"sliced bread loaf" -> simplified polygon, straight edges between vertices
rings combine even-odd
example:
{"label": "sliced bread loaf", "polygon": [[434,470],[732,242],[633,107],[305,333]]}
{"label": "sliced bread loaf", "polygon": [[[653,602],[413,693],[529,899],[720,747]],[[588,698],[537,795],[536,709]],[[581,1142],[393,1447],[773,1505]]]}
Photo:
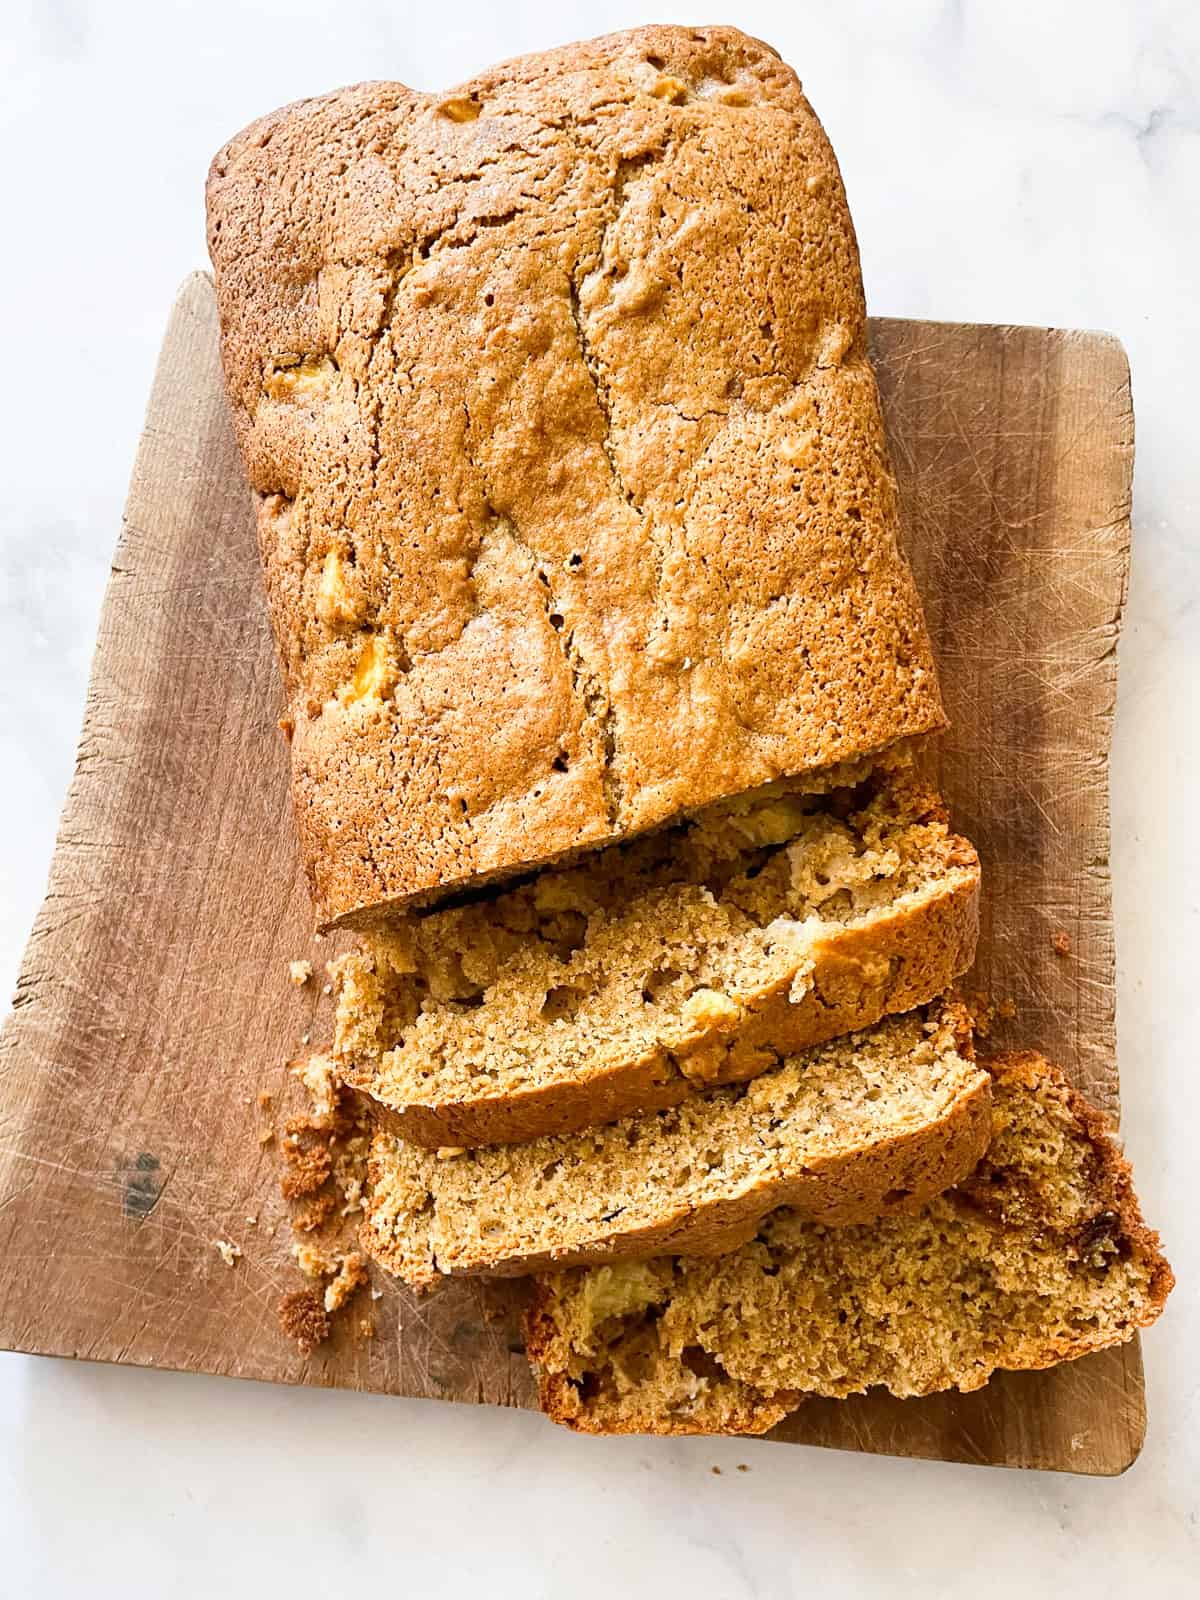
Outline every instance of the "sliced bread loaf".
{"label": "sliced bread loaf", "polygon": [[969,1020],[961,1007],[950,1005],[883,1021],[872,1030],[825,1044],[752,1081],[575,1135],[552,1135],[524,1144],[434,1155],[383,1131],[372,1144],[363,1244],[384,1268],[414,1285],[429,1284],[440,1274],[514,1274],[544,1266],[649,1256],[675,1250],[705,1253],[732,1248],[752,1236],[764,1213],[784,1203],[827,1224],[846,1224],[919,1204],[969,1173],[985,1147],[990,1129],[988,1076],[973,1064]]}
{"label": "sliced bread loaf", "polygon": [[979,864],[972,846],[950,832],[939,799],[906,772],[817,795],[788,784],[705,811],[676,829],[607,850],[570,869],[547,872],[492,899],[409,919],[392,934],[375,936],[341,962],[335,1047],[344,1081],[369,1095],[391,1130],[429,1148],[524,1141],[678,1103],[696,1088],[749,1079],[792,1053],[934,999],[972,962],[976,937]]}
{"label": "sliced bread loaf", "polygon": [[664,1259],[557,1274],[539,1281],[527,1323],[528,1352],[539,1369],[541,1406],[556,1421],[593,1433],[764,1432],[809,1395],[844,1397],[880,1385],[899,1397],[978,1388],[999,1368],[1040,1369],[1126,1340],[1157,1318],[1174,1280],[1154,1235],[1143,1224],[1129,1173],[1102,1118],[1040,1056],[1028,1052],[991,1061],[995,1134],[986,1157],[967,1180],[914,1213],[842,1230],[816,1226],[792,1210],[773,1213],[753,1240],[720,1260]]}

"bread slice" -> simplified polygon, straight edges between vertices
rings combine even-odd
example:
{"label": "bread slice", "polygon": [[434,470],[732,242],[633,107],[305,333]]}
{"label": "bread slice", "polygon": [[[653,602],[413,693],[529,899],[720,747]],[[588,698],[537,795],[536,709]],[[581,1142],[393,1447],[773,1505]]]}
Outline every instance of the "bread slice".
{"label": "bread slice", "polygon": [[856,238],[835,157],[794,73],[765,45],[729,28],[649,27],[510,61],[442,94],[368,82],[276,111],[227,143],[208,174],[208,223],[231,417],[255,497],[268,603],[283,668],[296,821],[319,921],[363,927],[399,907],[611,842],[760,784],[859,758],[946,726],[921,606],[899,543],[899,504],[871,365]]}
{"label": "bread slice", "polygon": [[687,823],[508,890],[495,899],[411,919],[393,934],[372,939],[341,962],[335,1048],[344,1081],[370,1095],[392,1131],[429,1148],[519,1142],[676,1104],[696,1088],[751,1078],[791,1053],[932,1000],[971,963],[976,940],[979,867],[973,847],[950,831],[939,799],[907,772],[820,795],[789,784],[702,812]]}
{"label": "bread slice", "polygon": [[485,1148],[440,1159],[385,1132],[376,1136],[371,1152],[363,1244],[384,1268],[414,1285],[427,1285],[441,1274],[514,1274],[544,1266],[649,1256],[680,1248],[700,1254],[732,1248],[752,1236],[763,1213],[785,1203],[826,1224],[845,1224],[918,1204],[966,1175],[981,1155],[989,1134],[989,1077],[973,1064],[969,1020],[961,1007],[951,1005],[887,1020],[872,1030],[820,1046],[753,1081],[581,1134],[545,1136],[528,1144]]}
{"label": "bread slice", "polygon": [[992,1060],[994,1139],[984,1160],[965,1182],[916,1211],[868,1226],[833,1229],[812,1224],[795,1211],[775,1212],[752,1241],[718,1260],[668,1259],[559,1274],[540,1280],[526,1323],[529,1354],[540,1371],[540,1405],[554,1420],[590,1433],[764,1433],[808,1395],[842,1397],[880,1386],[901,1397],[979,1388],[998,1368],[1039,1369],[1122,1342],[1157,1318],[1174,1281],[1154,1233],[1147,1230],[1108,1124],[1040,1055],[1030,1052]]}

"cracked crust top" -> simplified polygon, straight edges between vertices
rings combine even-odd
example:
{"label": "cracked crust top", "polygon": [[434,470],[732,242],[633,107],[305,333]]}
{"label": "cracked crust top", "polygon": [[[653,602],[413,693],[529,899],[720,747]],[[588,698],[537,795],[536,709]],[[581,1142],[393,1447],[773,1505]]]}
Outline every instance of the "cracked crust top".
{"label": "cracked crust top", "polygon": [[301,845],[322,923],[369,921],[380,909],[608,841],[735,792],[877,751],[944,725],[921,609],[896,538],[897,509],[871,369],[855,240],[835,159],[793,73],[766,47],[731,29],[643,29],[509,63],[443,96],[367,84],[275,112],[233,140],[214,160],[207,195],[228,391],[258,510],[259,537],[284,674]]}

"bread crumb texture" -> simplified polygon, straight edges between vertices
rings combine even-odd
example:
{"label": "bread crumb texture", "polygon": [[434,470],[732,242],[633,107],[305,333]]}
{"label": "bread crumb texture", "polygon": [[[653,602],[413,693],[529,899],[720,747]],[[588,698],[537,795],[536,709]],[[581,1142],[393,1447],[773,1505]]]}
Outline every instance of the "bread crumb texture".
{"label": "bread crumb texture", "polygon": [[236,1243],[223,1239],[213,1240],[214,1247],[227,1267],[233,1267],[242,1256],[242,1250]]}
{"label": "bread crumb texture", "polygon": [[385,1132],[372,1142],[363,1246],[386,1270],[419,1287],[443,1274],[520,1272],[543,1265],[655,1255],[673,1249],[706,1252],[730,1249],[752,1236],[764,1212],[785,1204],[823,1222],[842,1224],[914,1207],[967,1174],[983,1152],[988,1135],[990,1078],[973,1064],[966,1012],[949,1006],[896,1018],[804,1053],[749,1083],[713,1091],[676,1106],[571,1135],[546,1136],[525,1144],[476,1149],[446,1162]]}
{"label": "bread crumb texture", "polygon": [[695,1090],[757,1076],[788,1054],[931,1001],[974,959],[979,875],[975,851],[949,829],[940,800],[905,770],[816,793],[786,782],[707,808],[685,822],[471,904],[408,918],[387,934],[371,936],[339,963],[335,1055],[342,1079],[367,1094],[393,1131],[424,1147],[448,1149],[526,1140],[676,1103]]}
{"label": "bread crumb texture", "polygon": [[507,63],[442,96],[376,82],[295,104],[257,122],[220,151],[209,172],[208,223],[232,416],[258,505],[259,541],[285,678],[294,798],[305,861],[322,921],[367,921],[383,907],[622,837],[724,796],[874,752],[944,724],[921,608],[897,540],[897,502],[870,363],[856,243],[835,158],[794,74],[770,49],[732,29],[652,27]]}
{"label": "bread crumb texture", "polygon": [[292,983],[298,986],[303,986],[311,979],[313,970],[311,961],[305,960],[291,960],[289,964],[289,976]]}
{"label": "bread crumb texture", "polygon": [[526,1331],[530,1356],[539,1369],[541,1406],[558,1421],[589,1432],[764,1432],[808,1396],[841,1397],[881,1387],[900,1397],[980,1388],[997,1368],[1038,1369],[1121,1342],[1156,1319],[1174,1282],[1155,1235],[1144,1226],[1130,1179],[1105,1120],[1036,1053],[1002,1056],[988,1064],[993,1081],[991,1146],[969,1178],[911,1214],[888,1217],[873,1226],[823,1227],[785,1209],[768,1216],[754,1239],[719,1259],[680,1258],[611,1265],[545,1277],[538,1284]]}
{"label": "bread crumb texture", "polygon": [[281,1333],[296,1344],[303,1355],[308,1356],[329,1337],[331,1330],[330,1319],[324,1308],[322,1293],[317,1289],[306,1289],[290,1292],[281,1298],[278,1308],[278,1317]]}
{"label": "bread crumb texture", "polygon": [[[293,1239],[291,1251],[299,1270],[314,1283],[312,1287],[283,1296],[278,1309],[281,1329],[306,1356],[333,1334],[337,1315],[370,1280],[368,1263],[356,1240],[367,1168],[369,1130],[356,1103],[348,1103],[328,1057],[320,1054],[289,1064],[291,1077],[306,1096],[307,1110],[286,1120],[281,1147],[284,1165],[279,1189],[288,1203]],[[360,1332],[360,1318],[349,1325]]]}

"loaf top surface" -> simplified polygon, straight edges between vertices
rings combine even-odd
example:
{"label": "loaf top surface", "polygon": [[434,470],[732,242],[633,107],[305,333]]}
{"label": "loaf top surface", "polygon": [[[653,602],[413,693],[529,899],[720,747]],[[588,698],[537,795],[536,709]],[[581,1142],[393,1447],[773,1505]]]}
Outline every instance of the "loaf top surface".
{"label": "loaf top surface", "polygon": [[321,922],[368,922],[387,908],[633,833],[719,798],[880,750],[945,722],[919,603],[897,540],[897,503],[870,365],[856,243],[835,158],[794,74],[765,46],[733,30],[653,27],[506,63],[440,96],[370,83],[276,111],[229,142],[210,169],[208,206],[228,395],[257,506],[260,547],[284,673],[299,835]]}

